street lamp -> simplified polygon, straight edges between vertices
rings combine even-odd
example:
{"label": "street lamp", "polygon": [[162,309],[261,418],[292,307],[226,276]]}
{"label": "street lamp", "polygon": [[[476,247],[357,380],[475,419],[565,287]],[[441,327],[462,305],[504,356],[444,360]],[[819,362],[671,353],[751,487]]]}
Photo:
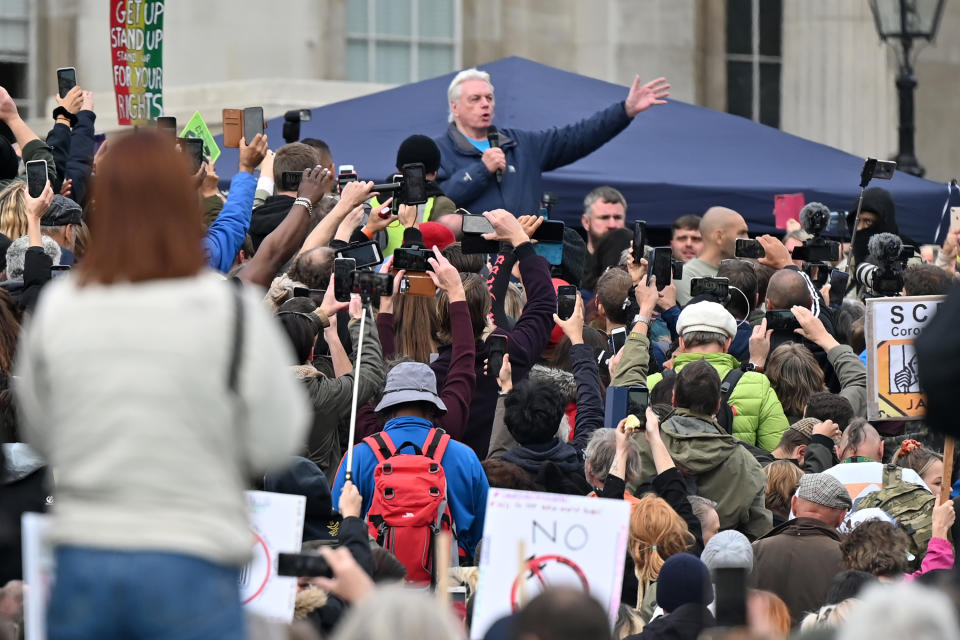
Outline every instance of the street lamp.
{"label": "street lamp", "polygon": [[914,73],[913,64],[917,51],[913,49],[914,40],[933,41],[938,30],[946,0],[868,0],[875,20],[876,28],[881,40],[890,44],[896,53],[899,65],[899,73],[896,80],[899,102],[899,151],[895,159],[900,170],[922,177],[926,171],[919,164],[915,154],[915,119],[914,96],[917,81]]}

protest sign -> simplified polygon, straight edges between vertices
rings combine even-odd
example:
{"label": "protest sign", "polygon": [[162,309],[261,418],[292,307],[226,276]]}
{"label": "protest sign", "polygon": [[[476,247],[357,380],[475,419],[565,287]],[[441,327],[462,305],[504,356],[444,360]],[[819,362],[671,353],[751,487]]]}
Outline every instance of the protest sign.
{"label": "protest sign", "polygon": [[248,490],[245,494],[254,540],[251,561],[242,569],[240,578],[241,600],[247,609],[267,619],[285,623],[292,623],[297,587],[296,577],[277,576],[277,555],[281,552],[295,553],[300,551],[304,524],[306,498],[302,496]]}
{"label": "protest sign", "polygon": [[775,194],[774,207],[775,226],[779,229],[787,229],[789,220],[800,221],[800,212],[805,204],[805,195],[802,193],[794,193],[790,194]]}
{"label": "protest sign", "polygon": [[875,298],[866,300],[865,334],[867,351],[868,385],[868,420],[906,420],[923,418],[925,411],[925,399],[920,390],[914,341],[923,327],[932,317],[943,300],[943,296],[916,296],[910,297]]}
{"label": "protest sign", "polygon": [[[241,600],[246,608],[264,618],[285,623],[292,622],[297,588],[297,578],[277,575],[277,554],[283,552],[299,552],[301,548],[306,498],[302,496],[248,490],[245,494],[253,536],[253,550],[250,562],[240,571],[240,586]],[[25,513],[22,517],[22,544],[24,581],[28,587],[24,608],[25,640],[46,640],[45,617],[55,573],[53,549],[45,538],[50,519],[47,514]]]}
{"label": "protest sign", "polygon": [[624,501],[490,488],[488,496],[471,637],[481,639],[496,620],[516,610],[546,588],[561,585],[582,589],[607,608],[613,622],[618,610],[628,533],[630,506]]}
{"label": "protest sign", "polygon": [[162,96],[163,79],[162,54],[164,0],[110,0],[110,34],[112,75],[116,98],[118,121],[121,125],[143,125],[163,115]]}
{"label": "protest sign", "polygon": [[202,140],[204,144],[204,157],[209,158],[211,163],[215,163],[221,152],[203,118],[200,112],[196,111],[180,133],[178,137],[189,138],[198,138]]}
{"label": "protest sign", "polygon": [[48,515],[37,513],[24,513],[21,520],[22,538],[23,580],[28,587],[24,596],[24,626],[25,640],[46,640],[46,610],[54,575],[54,562],[53,549],[46,541],[46,534],[49,523]]}

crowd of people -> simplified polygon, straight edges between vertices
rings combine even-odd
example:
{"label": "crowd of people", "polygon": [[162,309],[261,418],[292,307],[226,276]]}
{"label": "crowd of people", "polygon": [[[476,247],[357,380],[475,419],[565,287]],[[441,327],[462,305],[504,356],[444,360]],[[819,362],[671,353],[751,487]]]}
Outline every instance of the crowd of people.
{"label": "crowd of people", "polygon": [[[226,195],[208,158],[196,172],[170,136],[144,128],[96,146],[92,95],[77,86],[62,98],[45,139],[27,128],[8,93],[0,87],[0,447],[0,639],[24,633],[20,514],[49,511],[56,567],[47,616],[48,638],[385,638],[554,640],[725,637],[958,638],[954,501],[955,461],[943,458],[944,436],[922,421],[869,423],[863,282],[833,296],[790,251],[812,238],[796,228],[784,238],[761,234],[762,258],[737,258],[736,242],[752,233],[742,215],[719,204],[674,220],[668,247],[683,276],[656,281],[649,246],[635,247],[631,220],[643,218],[613,186],[601,185],[584,195],[582,223],[564,228],[561,259],[548,261],[537,249],[542,173],[591,153],[669,96],[666,81],[634,82],[625,99],[573,125],[539,132],[493,128],[494,87],[488,74],[474,69],[458,73],[449,87],[450,127],[437,138],[413,134],[397,149],[396,168],[422,162],[427,180],[426,204],[395,204],[369,181],[338,181],[333,151],[318,138],[273,146],[264,134],[240,142],[239,164]],[[547,588],[488,630],[471,629],[488,496],[491,487],[629,501],[629,534],[619,609],[611,612],[580,589]],[[299,577],[294,624],[278,631],[245,618],[238,577],[251,552],[245,488],[306,496],[303,552],[321,556],[329,571]],[[893,197],[874,187],[846,221],[859,240],[833,266],[872,260],[862,248],[881,233],[898,234]],[[903,295],[947,295],[956,275],[960,229],[951,229],[934,263],[916,261],[903,271]],[[342,274],[338,256],[368,242],[378,246],[383,262]],[[489,252],[469,250],[464,210],[484,215]],[[32,193],[23,176],[25,162],[46,160],[48,180],[41,194]],[[647,401],[616,409],[615,388],[640,391]],[[571,311],[560,314],[557,291],[577,290]],[[698,278],[725,278],[723,291],[699,287]],[[466,593],[465,603],[449,602],[451,584]],[[767,327],[771,311],[793,322]]]}

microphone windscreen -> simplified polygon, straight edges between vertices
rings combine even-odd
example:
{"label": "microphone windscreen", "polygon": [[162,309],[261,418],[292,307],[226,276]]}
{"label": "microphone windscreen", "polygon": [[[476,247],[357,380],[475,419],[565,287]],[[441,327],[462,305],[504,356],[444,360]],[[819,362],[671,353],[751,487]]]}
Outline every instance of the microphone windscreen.
{"label": "microphone windscreen", "polygon": [[829,220],[830,209],[822,203],[816,202],[810,202],[802,208],[799,215],[801,226],[809,233],[816,234],[823,230]]}
{"label": "microphone windscreen", "polygon": [[868,245],[868,253],[880,260],[885,261],[892,261],[898,258],[902,248],[902,241],[897,235],[885,232],[879,233],[870,238]]}

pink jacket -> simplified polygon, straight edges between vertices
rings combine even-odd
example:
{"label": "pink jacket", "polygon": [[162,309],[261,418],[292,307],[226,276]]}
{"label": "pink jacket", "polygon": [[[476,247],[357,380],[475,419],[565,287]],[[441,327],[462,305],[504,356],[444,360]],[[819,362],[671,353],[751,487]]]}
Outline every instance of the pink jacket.
{"label": "pink jacket", "polygon": [[921,564],[921,569],[911,574],[906,574],[904,578],[906,581],[910,581],[927,572],[939,569],[953,569],[955,559],[952,544],[948,541],[934,536],[930,541],[926,554]]}

